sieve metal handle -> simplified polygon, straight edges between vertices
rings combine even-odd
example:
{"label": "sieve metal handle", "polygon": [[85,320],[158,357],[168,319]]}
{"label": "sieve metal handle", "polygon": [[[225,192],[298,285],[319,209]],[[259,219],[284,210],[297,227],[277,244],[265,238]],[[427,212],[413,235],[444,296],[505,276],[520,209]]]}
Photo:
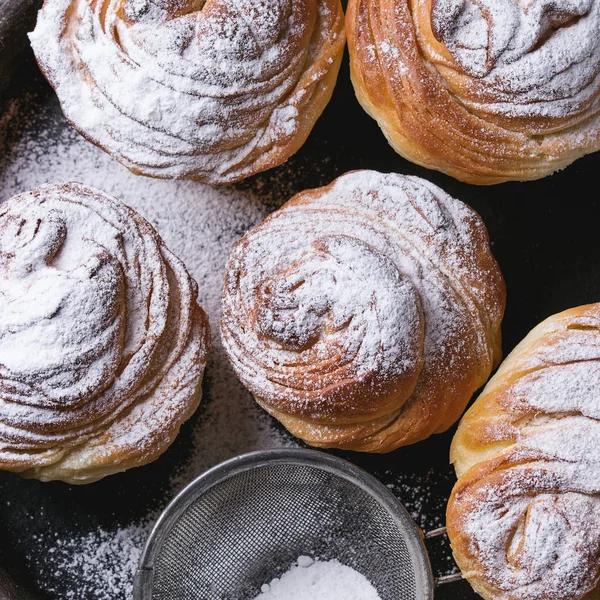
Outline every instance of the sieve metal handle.
{"label": "sieve metal handle", "polygon": [[[436,577],[434,578],[434,582],[436,587],[442,585],[462,580],[463,578],[462,574],[460,570],[455,572],[448,575]],[[424,539],[430,539],[442,536],[447,534],[447,529],[445,526],[424,533]]]}

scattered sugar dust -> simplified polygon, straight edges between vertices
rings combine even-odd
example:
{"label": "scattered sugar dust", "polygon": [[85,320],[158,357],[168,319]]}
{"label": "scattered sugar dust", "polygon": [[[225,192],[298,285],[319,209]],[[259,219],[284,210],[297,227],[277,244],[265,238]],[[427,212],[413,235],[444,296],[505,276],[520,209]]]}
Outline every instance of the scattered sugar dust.
{"label": "scattered sugar dust", "polygon": [[46,579],[45,591],[51,594],[56,594],[65,600],[81,600],[85,598],[93,598],[99,600],[114,600],[118,598],[131,598],[133,591],[133,577],[141,554],[141,550],[151,528],[152,519],[144,523],[131,525],[115,531],[98,530],[85,535],[68,538],[57,538],[52,540],[37,536],[33,540],[48,548],[48,562],[53,564],[56,574],[56,580],[60,580],[61,573],[70,571],[78,573],[78,587],[66,590],[55,587],[53,578]]}

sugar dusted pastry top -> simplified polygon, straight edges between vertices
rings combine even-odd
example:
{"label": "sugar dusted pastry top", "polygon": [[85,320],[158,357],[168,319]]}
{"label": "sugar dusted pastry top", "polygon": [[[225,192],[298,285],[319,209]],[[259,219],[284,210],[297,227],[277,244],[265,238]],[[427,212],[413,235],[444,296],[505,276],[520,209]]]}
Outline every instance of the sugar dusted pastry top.
{"label": "sugar dusted pastry top", "polygon": [[221,329],[223,341],[236,372],[261,405],[298,436],[313,445],[383,452],[424,438],[451,425],[457,419],[473,392],[486,380],[500,353],[500,326],[505,302],[503,278],[490,251],[486,228],[473,210],[422,179],[360,170],[343,176],[327,187],[300,193],[248,234],[233,248],[226,272]]}
{"label": "sugar dusted pastry top", "polygon": [[504,362],[461,422],[452,444],[451,457],[459,477],[448,506],[447,525],[455,557],[464,575],[484,598],[508,600],[577,600],[584,597],[595,598],[599,592],[585,596],[599,585],[600,571],[600,304],[594,304],[569,310],[551,317],[534,329]]}
{"label": "sugar dusted pastry top", "polygon": [[510,129],[516,119],[522,119],[523,127],[533,133],[539,134],[558,128],[561,121],[579,120],[591,105],[598,111],[600,84],[600,37],[594,34],[600,32],[600,3],[593,0],[505,0],[501,1],[434,0],[417,2],[416,21],[425,34],[428,20],[434,38],[423,36],[422,41],[425,55],[436,62],[460,100],[469,108],[486,113],[494,120]]}
{"label": "sugar dusted pastry top", "polygon": [[600,148],[600,0],[417,0],[411,3],[393,0],[350,0],[347,21],[353,80],[358,96],[366,110],[377,120],[396,150],[414,162],[442,171],[464,181],[481,184],[540,178]]}
{"label": "sugar dusted pastry top", "polygon": [[197,407],[208,345],[208,322],[195,300],[197,289],[182,263],[170,253],[152,227],[131,209],[100,192],[77,184],[44,186],[0,204],[0,467],[38,478],[83,483],[151,461],[169,447],[181,424]]}
{"label": "sugar dusted pastry top", "polygon": [[340,0],[108,0],[46,0],[30,40],[41,68],[55,89],[66,116],[83,135],[104,149],[135,172],[161,178],[189,178],[214,183],[227,183],[282,163],[301,146],[332,94],[345,41]]}

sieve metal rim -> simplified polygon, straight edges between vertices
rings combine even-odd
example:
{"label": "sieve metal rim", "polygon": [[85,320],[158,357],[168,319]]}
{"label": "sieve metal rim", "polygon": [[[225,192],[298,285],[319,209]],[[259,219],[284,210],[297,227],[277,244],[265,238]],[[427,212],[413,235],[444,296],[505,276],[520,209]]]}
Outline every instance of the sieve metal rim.
{"label": "sieve metal rim", "polygon": [[432,600],[434,590],[434,579],[425,544],[423,533],[400,502],[385,485],[364,470],[344,459],[320,451],[298,448],[254,451],[233,458],[219,464],[200,475],[183,489],[167,506],[153,527],[141,555],[134,581],[133,600],[152,600],[154,566],[163,543],[177,521],[192,503],[214,486],[232,477],[253,469],[271,466],[278,463],[305,466],[320,469],[340,477],[359,487],[379,503],[406,534],[405,540],[413,565],[416,580],[423,589],[423,600]]}

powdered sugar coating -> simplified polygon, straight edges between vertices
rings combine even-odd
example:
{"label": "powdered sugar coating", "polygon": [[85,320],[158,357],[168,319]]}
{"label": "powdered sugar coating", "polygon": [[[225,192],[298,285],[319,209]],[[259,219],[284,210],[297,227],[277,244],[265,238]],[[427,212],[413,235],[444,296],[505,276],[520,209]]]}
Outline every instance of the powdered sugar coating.
{"label": "powdered sugar coating", "polygon": [[207,319],[195,302],[197,289],[182,263],[167,250],[151,226],[128,207],[92,189],[76,184],[47,185],[7,201],[0,208],[0,434],[0,465],[7,470],[28,471],[36,477],[84,482],[143,463],[166,450],[183,421],[196,409],[207,349]]}
{"label": "powdered sugar coating", "polygon": [[[589,108],[597,113],[600,102],[600,17],[600,2],[593,0],[535,0],[527,3],[517,0],[498,2],[486,0],[434,0],[431,16],[431,23],[437,39],[445,45],[460,70],[473,79],[473,90],[463,95],[457,91],[466,104],[477,110],[508,117],[543,117],[549,121],[573,117],[587,113]],[[540,125],[544,130],[552,129],[557,125],[549,126]]]}
{"label": "powdered sugar coating", "polygon": [[600,306],[596,304],[555,315],[532,331],[505,362],[461,424],[453,445],[453,457],[460,476],[448,509],[449,527],[453,548],[459,564],[476,589],[487,598],[507,598],[518,600],[581,598],[597,586],[600,579],[600,431],[598,394],[600,354]]}
{"label": "powdered sugar coating", "polygon": [[301,145],[330,96],[344,43],[340,0],[210,0],[206,2],[183,0],[46,0],[31,39],[39,64],[55,89],[67,118],[86,136],[135,172],[162,178],[189,178],[215,183],[235,181],[284,161]]}
{"label": "powdered sugar coating", "polygon": [[330,445],[382,451],[426,437],[447,422],[488,374],[498,355],[499,326],[504,306],[502,278],[489,250],[485,228],[474,212],[422,179],[364,171],[344,175],[327,188],[301,193],[242,239],[232,252],[227,268],[223,306],[222,333],[224,345],[240,378],[262,404],[295,433],[313,445]]}
{"label": "powdered sugar coating", "polygon": [[350,0],[348,9],[347,24],[353,83],[360,103],[379,123],[393,147],[406,158],[429,168],[437,169],[469,183],[482,184],[538,179],[566,166],[578,158],[600,148],[600,0],[418,0],[409,3],[392,0]]}

